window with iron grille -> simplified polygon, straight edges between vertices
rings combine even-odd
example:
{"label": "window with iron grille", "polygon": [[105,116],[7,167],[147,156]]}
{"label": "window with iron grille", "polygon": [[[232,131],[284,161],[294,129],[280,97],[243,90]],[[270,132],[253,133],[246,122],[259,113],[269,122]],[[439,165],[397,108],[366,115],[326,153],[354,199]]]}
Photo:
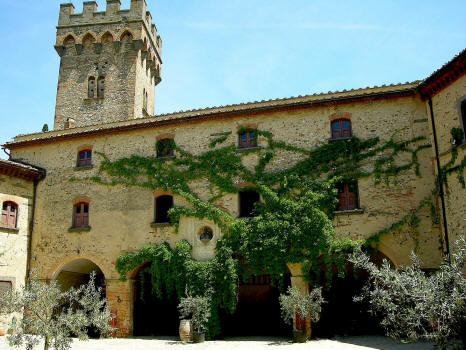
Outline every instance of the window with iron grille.
{"label": "window with iron grille", "polygon": [[88,80],[88,98],[94,98],[95,96],[95,77],[90,76]]}
{"label": "window with iron grille", "polygon": [[240,134],[239,135],[239,142],[238,144],[239,148],[246,148],[257,147],[257,136],[255,131],[246,131]]}
{"label": "window with iron grille", "polygon": [[351,127],[351,121],[348,119],[340,119],[332,121],[331,126],[331,131],[332,139],[337,139],[348,138],[352,136]]}
{"label": "window with iron grille", "polygon": [[358,209],[359,205],[358,204],[358,197],[357,182],[345,182],[337,184],[338,196],[337,194],[338,199],[338,203],[336,209],[338,211],[346,211],[351,210]]}
{"label": "window with iron grille", "polygon": [[5,201],[2,205],[1,224],[2,226],[10,228],[16,228],[17,222],[18,208],[17,204],[11,201]]}
{"label": "window with iron grille", "polygon": [[92,150],[83,150],[78,153],[78,158],[77,167],[81,167],[92,166]]}
{"label": "window with iron grille", "polygon": [[74,205],[74,209],[73,226],[74,228],[87,227],[89,226],[89,203],[83,202],[77,203],[79,204]]}
{"label": "window with iron grille", "polygon": [[155,200],[155,218],[154,222],[157,223],[170,223],[170,219],[168,213],[168,212],[173,206],[173,197],[169,195],[164,195],[157,197]]}
{"label": "window with iron grille", "polygon": [[99,77],[97,83],[97,97],[100,98],[104,98],[105,88],[105,77]]}

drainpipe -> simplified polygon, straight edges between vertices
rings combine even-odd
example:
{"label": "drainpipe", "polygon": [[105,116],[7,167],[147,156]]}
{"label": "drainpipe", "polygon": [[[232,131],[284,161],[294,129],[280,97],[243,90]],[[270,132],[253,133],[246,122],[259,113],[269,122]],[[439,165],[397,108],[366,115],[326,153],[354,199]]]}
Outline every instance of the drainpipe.
{"label": "drainpipe", "polygon": [[433,133],[435,154],[437,169],[437,180],[439,188],[439,193],[441,200],[443,223],[444,232],[446,248],[446,252],[449,262],[451,262],[448,229],[446,216],[445,201],[443,186],[441,173],[441,169],[439,157],[438,145],[435,124],[433,106],[431,97],[428,101],[431,116],[431,120]]}
{"label": "drainpipe", "polygon": [[30,275],[31,266],[32,252],[32,238],[34,227],[35,215],[36,201],[37,187],[39,179],[34,179],[33,186],[33,197],[32,210],[31,219],[29,225],[29,229],[27,253],[26,279],[25,282],[27,283],[29,279]]}

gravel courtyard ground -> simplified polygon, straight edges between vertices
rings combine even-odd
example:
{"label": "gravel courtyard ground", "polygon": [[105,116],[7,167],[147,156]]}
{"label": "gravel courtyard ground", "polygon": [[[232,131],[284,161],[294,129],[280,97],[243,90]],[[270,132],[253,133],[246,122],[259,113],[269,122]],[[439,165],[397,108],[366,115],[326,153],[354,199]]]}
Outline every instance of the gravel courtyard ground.
{"label": "gravel courtyard ground", "polygon": [[[280,338],[262,338],[258,337],[234,338],[218,341],[210,341],[200,344],[188,344],[180,342],[177,338],[140,338],[118,339],[91,340],[86,342],[74,341],[72,350],[162,350],[195,349],[200,350],[209,349],[232,350],[280,349],[333,350],[361,350],[365,349],[392,350],[432,350],[434,346],[430,343],[422,342],[409,344],[405,344],[380,336],[355,336],[351,337],[342,337],[334,339],[313,340],[304,344],[292,344],[288,339]],[[5,337],[0,337],[0,350],[14,349],[9,347]],[[35,347],[40,350],[44,347]]]}

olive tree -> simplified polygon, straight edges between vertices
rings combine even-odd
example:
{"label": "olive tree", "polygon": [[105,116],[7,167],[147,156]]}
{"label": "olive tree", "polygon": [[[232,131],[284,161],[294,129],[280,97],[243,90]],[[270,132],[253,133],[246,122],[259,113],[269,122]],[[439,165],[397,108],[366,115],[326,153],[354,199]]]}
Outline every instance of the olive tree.
{"label": "olive tree", "polygon": [[386,261],[379,267],[372,263],[367,255],[360,251],[352,255],[349,260],[358,267],[364,269],[369,273],[369,280],[360,296],[354,298],[358,301],[365,299],[369,301],[369,307],[372,312],[381,317],[381,324],[389,336],[396,338],[405,338],[413,341],[422,338],[434,341],[437,348],[444,349],[450,346],[455,347],[457,338],[461,337],[465,347],[466,321],[466,280],[462,270],[464,269],[466,257],[466,244],[464,239],[459,239],[456,244],[455,252],[450,259],[446,258],[437,271],[429,273],[422,270],[419,258],[413,252],[411,256],[412,265],[395,269]]}
{"label": "olive tree", "polygon": [[91,273],[89,282],[76,289],[72,288],[65,292],[61,291],[59,283],[55,280],[48,282],[37,279],[37,273],[33,272],[32,276],[26,284],[18,291],[14,290],[3,293],[0,297],[0,314],[21,314],[21,317],[13,316],[9,330],[12,334],[8,337],[9,346],[16,347],[25,346],[29,350],[40,344],[42,339],[44,343],[44,349],[66,350],[70,348],[72,337],[77,337],[81,340],[88,340],[88,331],[92,326],[99,331],[102,336],[108,335],[113,329],[109,323],[112,317],[105,299],[101,297],[101,288],[95,288],[95,273]]}

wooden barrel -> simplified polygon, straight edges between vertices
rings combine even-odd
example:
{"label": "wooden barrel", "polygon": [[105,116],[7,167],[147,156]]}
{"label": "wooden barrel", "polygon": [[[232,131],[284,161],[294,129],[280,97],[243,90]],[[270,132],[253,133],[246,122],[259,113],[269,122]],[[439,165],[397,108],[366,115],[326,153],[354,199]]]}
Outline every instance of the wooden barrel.
{"label": "wooden barrel", "polygon": [[192,335],[193,333],[191,324],[190,320],[186,320],[182,319],[184,320],[180,320],[179,332],[180,338],[183,341],[188,342],[192,341]]}

